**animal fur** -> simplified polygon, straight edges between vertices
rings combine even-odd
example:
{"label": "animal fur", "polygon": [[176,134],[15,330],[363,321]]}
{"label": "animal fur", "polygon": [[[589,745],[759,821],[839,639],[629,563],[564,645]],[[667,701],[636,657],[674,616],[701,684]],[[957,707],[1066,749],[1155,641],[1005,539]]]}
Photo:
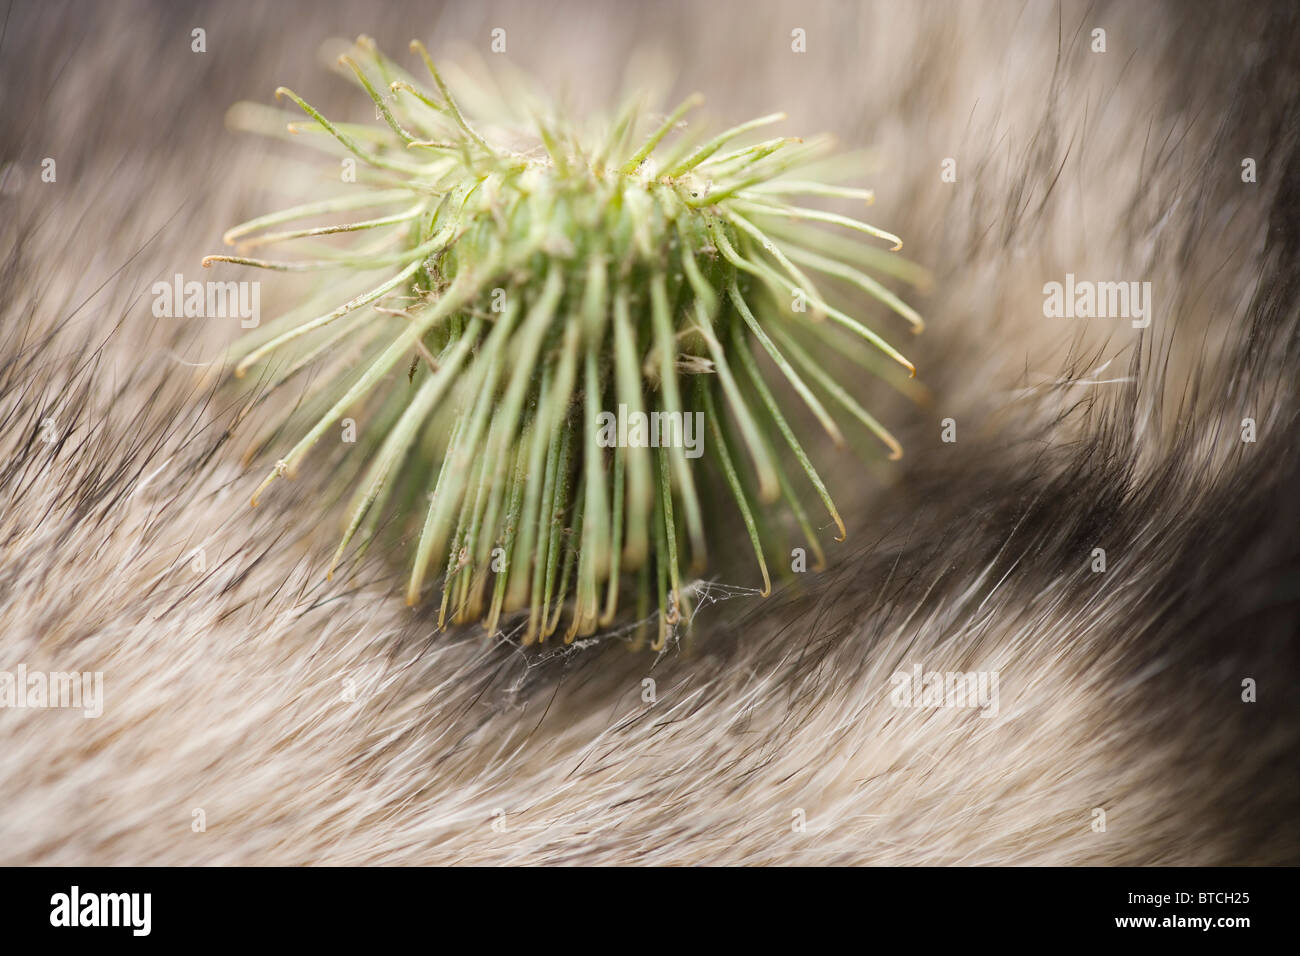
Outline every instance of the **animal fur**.
{"label": "animal fur", "polygon": [[[594,5],[534,5],[148,4],[12,4],[0,49],[0,147],[5,152],[0,244],[0,669],[104,672],[104,715],[91,720],[69,710],[0,709],[0,864],[631,863],[660,864],[1271,864],[1300,862],[1300,711],[1296,706],[1300,585],[1300,22],[1292,5],[1055,3]],[[429,609],[407,610],[400,598],[403,567],[378,551],[331,584],[322,575],[338,530],[328,461],[250,510],[246,498],[261,471],[241,467],[247,427],[230,428],[248,395],[196,377],[240,331],[231,323],[153,318],[147,289],[213,250],[225,225],[264,210],[301,167],[221,125],[229,103],[267,99],[276,85],[326,86],[315,52],[324,38],[366,32],[398,50],[411,35],[485,50],[493,27],[507,29],[507,58],[592,107],[635,51],[660,49],[725,119],[784,107],[802,132],[828,129],[876,151],[874,220],[898,231],[934,275],[926,332],[909,352],[929,393],[922,403],[873,392],[908,453],[878,472],[818,451],[851,529],[828,569],[761,601],[745,562],[718,569],[689,636],[662,657],[628,651],[618,638],[531,651],[474,630],[438,632]],[[1041,287],[1067,274],[1152,282],[1155,318],[1140,334],[1126,321],[1044,318]],[[998,671],[999,712],[893,707],[890,675],[918,664],[930,671]],[[365,111],[339,82],[321,106]],[[192,28],[206,28],[207,53],[190,52]],[[1241,182],[1242,158],[1257,160],[1258,183]],[[57,182],[40,182],[45,156],[57,159]],[[1092,28],[1107,30],[1107,52],[1091,52]],[[793,28],[806,30],[807,53],[790,51]],[[956,420],[957,442],[940,441],[943,418]],[[957,159],[957,182],[940,180],[945,157]],[[1257,442],[1241,441],[1242,419],[1256,420]],[[1091,570],[1093,548],[1105,548],[1107,571]]]}

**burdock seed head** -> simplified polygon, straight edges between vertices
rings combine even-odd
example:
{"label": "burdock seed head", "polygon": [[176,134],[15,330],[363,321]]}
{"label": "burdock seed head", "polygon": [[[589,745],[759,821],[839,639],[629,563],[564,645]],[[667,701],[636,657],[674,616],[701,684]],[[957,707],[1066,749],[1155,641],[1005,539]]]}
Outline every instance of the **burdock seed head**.
{"label": "burdock seed head", "polygon": [[[871,200],[868,191],[786,177],[826,153],[829,143],[781,137],[752,142],[751,132],[785,118],[765,115],[701,142],[677,129],[699,98],[650,120],[633,101],[596,134],[539,114],[511,128],[491,117],[508,114],[512,95],[471,88],[475,117],[461,110],[420,42],[411,43],[433,81],[426,90],[363,36],[342,60],[374,102],[381,125],[334,124],[288,88],[278,89],[312,119],[289,127],[356,160],[357,176],[338,195],[245,222],[225,234],[240,253],[279,241],[316,244],[318,258],[279,262],[239,255],[205,259],[286,271],[331,270],[336,308],[322,310],[306,303],[235,346],[236,376],[275,356],[265,375],[274,386],[316,363],[318,418],[255,491],[253,503],[279,475],[292,476],[324,433],[351,414],[377,439],[360,481],[330,573],[354,541],[364,548],[386,508],[413,510],[419,531],[406,594],[417,603],[433,575],[443,576],[440,620],[482,620],[494,632],[503,614],[519,613],[525,643],[547,638],[568,611],[566,641],[613,623],[622,591],[633,590],[643,619],[657,595],[660,647],[676,621],[691,614],[682,572],[704,569],[716,498],[735,502],[769,592],[766,556],[778,543],[755,505],[784,499],[820,565],[823,553],[788,466],[796,465],[844,538],[844,526],[830,495],[783,413],[777,393],[803,401],[838,446],[846,440],[823,401],[830,399],[897,457],[898,443],[824,368],[826,358],[857,337],[911,371],[911,364],[874,331],[826,301],[811,276],[818,273],[864,290],[920,329],[918,315],[876,280],[846,261],[852,248],[829,234],[842,229],[897,250],[897,237],[853,218],[795,204],[790,197],[805,195]],[[313,216],[361,211],[336,225],[289,228]],[[353,241],[346,249],[319,241],[335,234]],[[361,361],[334,362],[344,349]]]}

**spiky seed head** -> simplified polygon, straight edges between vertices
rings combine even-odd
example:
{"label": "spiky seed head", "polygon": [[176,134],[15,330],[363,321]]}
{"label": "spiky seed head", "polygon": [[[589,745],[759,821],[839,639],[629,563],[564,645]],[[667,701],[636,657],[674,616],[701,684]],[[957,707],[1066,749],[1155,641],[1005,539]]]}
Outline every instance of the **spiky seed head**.
{"label": "spiky seed head", "polygon": [[[658,648],[692,608],[683,575],[706,568],[714,499],[730,497],[747,530],[767,594],[771,585],[765,555],[785,539],[764,524],[759,507],[783,498],[819,564],[824,554],[791,474],[806,480],[844,539],[844,524],[776,396],[798,397],[838,445],[846,440],[825,402],[839,406],[897,458],[898,443],[824,368],[826,357],[857,337],[912,372],[911,364],[875,332],[825,299],[812,274],[863,289],[920,330],[917,313],[853,261],[881,261],[877,251],[830,243],[826,230],[847,230],[898,249],[897,237],[853,218],[791,202],[799,194],[871,200],[870,192],[789,175],[827,153],[827,140],[753,139],[752,132],[785,117],[768,115],[701,141],[679,129],[700,98],[693,96],[666,117],[647,118],[634,101],[594,133],[547,114],[510,119],[510,95],[471,89],[479,114],[466,116],[421,44],[412,43],[434,86],[428,90],[363,37],[341,61],[376,104],[375,127],[335,125],[290,89],[279,89],[312,119],[290,127],[359,162],[356,180],[337,195],[248,221],[225,234],[238,253],[204,259],[289,271],[328,271],[336,308],[292,312],[234,346],[235,373],[278,357],[266,374],[276,387],[311,365],[324,365],[311,394],[311,426],[258,487],[253,503],[277,477],[294,474],[322,435],[346,415],[362,411],[378,437],[363,469],[331,573],[354,542],[363,550],[387,506],[415,510],[419,532],[407,589],[408,602],[419,601],[435,573],[442,576],[440,623],[483,619],[491,632],[506,613],[519,615],[525,643],[554,634],[567,608],[566,641],[611,624],[629,584],[637,594],[639,617],[658,604]],[[270,243],[317,244],[328,235],[352,241],[347,247],[322,246],[313,258],[272,261],[247,254]],[[352,217],[331,226],[283,228],[311,217],[346,212]],[[329,362],[344,346],[360,363]],[[755,354],[766,356],[775,372],[763,372]]]}

